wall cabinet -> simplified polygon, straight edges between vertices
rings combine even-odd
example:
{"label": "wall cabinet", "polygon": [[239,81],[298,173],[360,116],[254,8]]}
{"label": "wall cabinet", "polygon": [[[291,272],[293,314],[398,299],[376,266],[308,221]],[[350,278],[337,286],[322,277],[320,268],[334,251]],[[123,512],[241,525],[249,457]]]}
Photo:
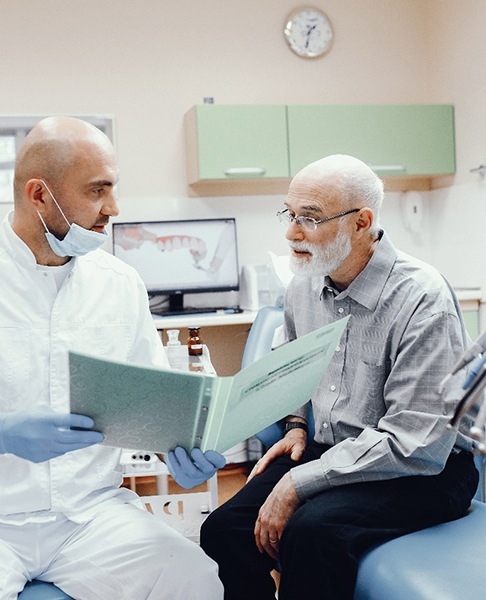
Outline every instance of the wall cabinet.
{"label": "wall cabinet", "polygon": [[185,116],[185,124],[188,167],[188,184],[193,187],[206,182],[228,182],[230,187],[234,181],[246,180],[250,183],[258,181],[263,183],[262,190],[268,181],[282,179],[288,181],[289,175],[287,125],[287,114],[285,105],[208,105],[196,105]]}
{"label": "wall cabinet", "polygon": [[210,195],[286,193],[290,179],[304,166],[329,154],[343,153],[356,156],[371,166],[383,178],[388,190],[431,189],[433,177],[453,174],[455,170],[454,114],[452,105],[199,105],[192,108],[185,116],[188,180],[191,195]]}
{"label": "wall cabinet", "polygon": [[414,176],[434,176],[455,173],[455,153],[453,107],[448,105],[288,105],[288,136],[291,177],[308,164],[326,155],[340,153],[355,156],[370,165],[379,175]]}
{"label": "wall cabinet", "polygon": [[478,336],[480,332],[480,317],[479,312],[482,293],[480,288],[474,288],[466,289],[456,288],[455,291],[459,301],[466,329],[472,340],[475,340]]}

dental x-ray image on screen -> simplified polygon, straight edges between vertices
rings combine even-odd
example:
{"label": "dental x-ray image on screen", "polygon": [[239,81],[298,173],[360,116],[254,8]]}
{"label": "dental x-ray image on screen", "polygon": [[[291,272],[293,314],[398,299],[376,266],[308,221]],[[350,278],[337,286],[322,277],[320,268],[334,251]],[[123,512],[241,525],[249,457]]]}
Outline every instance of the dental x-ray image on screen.
{"label": "dental x-ray image on screen", "polygon": [[169,295],[170,305],[168,312],[176,312],[183,309],[183,294],[239,290],[239,272],[235,218],[226,219],[203,219],[147,222],[113,223],[113,247],[115,255],[137,270],[145,284],[149,295]]}

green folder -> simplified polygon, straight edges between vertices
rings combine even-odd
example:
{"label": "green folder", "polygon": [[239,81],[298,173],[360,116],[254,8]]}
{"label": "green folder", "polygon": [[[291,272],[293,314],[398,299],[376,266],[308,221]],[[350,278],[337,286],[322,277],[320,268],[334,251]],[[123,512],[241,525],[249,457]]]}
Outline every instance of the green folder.
{"label": "green folder", "polygon": [[221,377],[149,367],[107,360],[74,352],[69,353],[71,412],[92,416],[95,422],[95,429],[105,434],[103,445],[165,453],[180,445],[189,451],[194,447],[224,452],[275,422],[283,418],[308,402],[318,385],[334,353],[348,320],[347,316],[280,347],[243,369],[234,376]]}

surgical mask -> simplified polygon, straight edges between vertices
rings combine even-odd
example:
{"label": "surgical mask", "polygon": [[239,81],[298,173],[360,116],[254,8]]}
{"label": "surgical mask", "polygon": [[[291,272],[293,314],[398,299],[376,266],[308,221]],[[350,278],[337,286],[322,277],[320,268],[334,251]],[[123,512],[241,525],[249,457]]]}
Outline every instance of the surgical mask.
{"label": "surgical mask", "polygon": [[64,239],[60,240],[50,232],[41,214],[37,211],[46,231],[45,235],[50,247],[55,254],[60,257],[71,257],[82,256],[98,248],[103,244],[107,237],[107,232],[100,233],[86,229],[74,223],[70,224],[52,193],[46,183],[42,180],[45,186],[64,219],[68,225],[69,229]]}

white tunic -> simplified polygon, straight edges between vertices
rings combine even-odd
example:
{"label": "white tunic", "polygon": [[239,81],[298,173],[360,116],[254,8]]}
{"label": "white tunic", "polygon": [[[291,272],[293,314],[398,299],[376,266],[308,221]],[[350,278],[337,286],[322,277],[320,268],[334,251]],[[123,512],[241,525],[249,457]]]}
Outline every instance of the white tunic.
{"label": "white tunic", "polygon": [[[38,266],[30,249],[15,235],[7,217],[0,228],[0,413],[47,405],[60,412],[69,412],[68,350],[91,353],[101,357],[151,365],[168,366],[164,350],[149,311],[146,290],[136,271],[106,252],[99,250],[73,260],[73,266],[58,292],[54,274],[44,267]],[[88,519],[101,501],[114,497],[126,501],[135,496],[131,491],[119,488],[122,478],[119,462],[121,450],[95,445],[46,462],[36,464],[12,455],[0,455],[0,518],[3,522],[50,521],[54,512],[60,512],[79,522]]]}

